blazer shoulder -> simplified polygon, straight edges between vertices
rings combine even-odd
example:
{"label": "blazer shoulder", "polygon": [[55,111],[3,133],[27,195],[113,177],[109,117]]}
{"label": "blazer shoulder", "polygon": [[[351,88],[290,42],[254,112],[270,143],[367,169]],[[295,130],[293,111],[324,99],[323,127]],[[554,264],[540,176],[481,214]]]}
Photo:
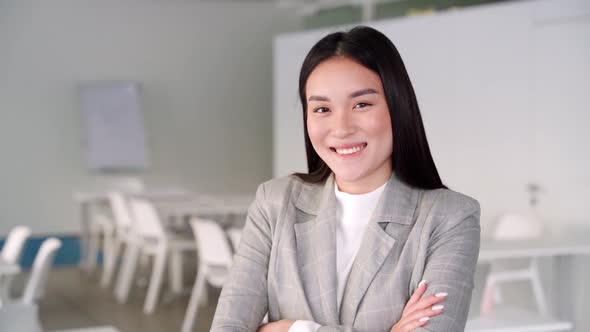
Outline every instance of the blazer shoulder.
{"label": "blazer shoulder", "polygon": [[294,203],[303,190],[304,190],[308,187],[314,185],[305,182],[293,174],[285,176],[269,180],[261,184],[258,189],[257,198],[258,200],[262,200],[268,203],[275,204],[280,204],[282,205],[290,201]]}
{"label": "blazer shoulder", "polygon": [[476,229],[480,229],[480,206],[477,200],[461,193],[447,189],[436,189],[434,190],[427,190],[424,192],[423,203],[432,202],[427,205],[423,205],[423,208],[429,208],[428,213],[427,224],[433,238],[439,238],[443,236],[466,230]]}
{"label": "blazer shoulder", "polygon": [[429,190],[425,191],[424,195],[428,200],[432,201],[432,213],[445,219],[463,219],[473,215],[479,220],[480,214],[480,205],[477,200],[464,194],[448,189],[437,189],[433,190]]}

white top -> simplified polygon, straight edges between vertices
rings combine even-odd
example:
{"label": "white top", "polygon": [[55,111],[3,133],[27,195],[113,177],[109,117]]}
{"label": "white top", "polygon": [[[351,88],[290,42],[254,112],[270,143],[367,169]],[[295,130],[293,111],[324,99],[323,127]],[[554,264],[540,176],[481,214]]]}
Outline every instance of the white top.
{"label": "white top", "polygon": [[[338,222],[336,230],[336,244],[337,248],[336,252],[337,262],[336,266],[337,270],[337,303],[339,311],[344,290],[352,265],[360,247],[364,232],[373,212],[386,185],[386,183],[372,192],[357,195],[341,192],[335,184],[335,193],[338,204]],[[290,328],[288,332],[314,332],[322,326],[312,321],[297,320]]]}

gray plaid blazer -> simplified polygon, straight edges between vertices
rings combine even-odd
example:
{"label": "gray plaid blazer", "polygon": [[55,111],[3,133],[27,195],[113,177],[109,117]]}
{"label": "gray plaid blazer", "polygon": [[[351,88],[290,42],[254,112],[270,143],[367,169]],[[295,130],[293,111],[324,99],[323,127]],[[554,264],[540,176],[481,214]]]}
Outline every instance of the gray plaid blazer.
{"label": "gray plaid blazer", "polygon": [[443,312],[415,331],[455,332],[464,330],[474,284],[473,280],[480,242],[479,205],[476,200],[448,189],[422,190],[408,186],[392,175],[377,205],[365,232],[360,249],[355,259],[346,284],[339,312],[337,308],[336,245],[337,202],[335,197],[333,175],[323,184],[309,184],[293,176],[272,180],[259,186],[255,201],[250,208],[242,237],[229,278],[220,295],[211,331],[256,331],[267,310],[270,322],[282,319],[311,320],[323,325],[319,331],[389,331],[401,316],[402,310],[419,282],[424,279],[429,283],[427,293],[448,292]]}

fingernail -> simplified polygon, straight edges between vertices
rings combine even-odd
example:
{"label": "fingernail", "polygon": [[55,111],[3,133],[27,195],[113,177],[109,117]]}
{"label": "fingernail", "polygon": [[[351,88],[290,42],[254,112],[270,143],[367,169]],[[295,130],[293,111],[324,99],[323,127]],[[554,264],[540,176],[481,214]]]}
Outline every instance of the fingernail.
{"label": "fingernail", "polygon": [[419,319],[419,322],[425,322],[429,320],[431,318],[427,317],[423,317]]}
{"label": "fingernail", "polygon": [[436,297],[446,297],[448,294],[445,292],[438,292],[440,293],[436,293],[435,296]]}
{"label": "fingernail", "polygon": [[419,288],[424,284],[426,283],[426,280],[423,280],[419,282],[418,287]]}
{"label": "fingernail", "polygon": [[442,310],[444,307],[444,305],[440,305],[441,304],[437,305],[434,305],[431,309],[434,311]]}

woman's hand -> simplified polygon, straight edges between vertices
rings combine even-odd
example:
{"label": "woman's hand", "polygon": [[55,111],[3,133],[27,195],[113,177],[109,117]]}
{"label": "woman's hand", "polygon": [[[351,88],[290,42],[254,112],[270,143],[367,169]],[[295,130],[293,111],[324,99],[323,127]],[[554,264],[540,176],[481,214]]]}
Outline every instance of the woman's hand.
{"label": "woman's hand", "polygon": [[294,323],[296,321],[292,320],[281,320],[273,322],[262,325],[258,328],[257,332],[287,332]]}
{"label": "woman's hand", "polygon": [[444,305],[437,304],[444,300],[447,295],[446,293],[438,293],[422,299],[422,295],[426,292],[426,281],[421,281],[413,294],[405,306],[400,319],[392,328],[390,332],[408,332],[425,325],[431,317],[435,316],[441,313]]}

